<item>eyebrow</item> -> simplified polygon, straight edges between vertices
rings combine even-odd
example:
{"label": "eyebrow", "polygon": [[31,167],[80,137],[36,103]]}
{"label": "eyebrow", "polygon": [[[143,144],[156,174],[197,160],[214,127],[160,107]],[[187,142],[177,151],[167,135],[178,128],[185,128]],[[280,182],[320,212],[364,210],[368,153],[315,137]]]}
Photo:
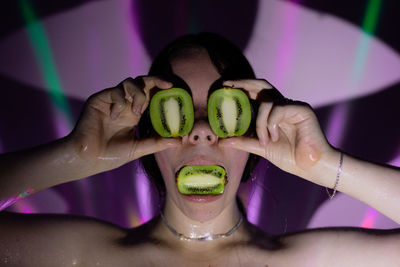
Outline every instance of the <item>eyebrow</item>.
{"label": "eyebrow", "polygon": [[[174,86],[177,87],[187,90],[190,94],[192,97],[193,95],[192,91],[191,89],[185,81],[180,77],[174,73],[169,73],[164,79],[168,80],[169,82],[173,83]],[[209,97],[211,93],[218,89],[222,88],[223,86],[222,84],[224,80],[222,76],[221,77],[214,81],[210,86],[208,91],[207,98]]]}

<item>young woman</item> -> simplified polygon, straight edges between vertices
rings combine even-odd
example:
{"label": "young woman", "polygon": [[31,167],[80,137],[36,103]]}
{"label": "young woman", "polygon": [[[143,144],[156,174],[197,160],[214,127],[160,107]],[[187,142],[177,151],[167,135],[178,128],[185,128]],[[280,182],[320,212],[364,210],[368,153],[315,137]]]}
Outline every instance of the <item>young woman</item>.
{"label": "young woman", "polygon": [[[332,229],[320,229],[272,237],[247,222],[236,200],[236,194],[240,181],[248,177],[255,155],[266,158],[281,169],[323,186],[339,190],[367,203],[400,223],[400,174],[398,170],[361,161],[344,154],[329,145],[320,129],[316,116],[307,104],[286,99],[265,80],[255,79],[250,66],[238,49],[221,37],[211,34],[183,36],[167,46],[155,60],[148,76],[127,79],[115,87],[104,90],[90,97],[73,132],[64,138],[34,149],[3,155],[0,159],[1,176],[0,185],[1,204],[3,208],[23,196],[58,184],[80,179],[97,173],[116,168],[135,159],[143,158],[145,168],[157,184],[164,201],[160,216],[137,228],[127,229],[92,219],[57,215],[24,215],[3,212],[0,217],[0,261],[2,266],[400,266],[400,235],[398,230]],[[210,129],[207,116],[207,101],[211,90],[222,86],[242,89],[257,105],[253,130],[241,137],[219,138]],[[180,138],[157,138],[149,124],[147,108],[154,88],[167,89],[173,87],[183,87],[192,93],[195,116],[194,126],[189,134]],[[207,195],[187,196],[180,194],[176,185],[176,172],[186,165],[219,165],[226,169],[228,180],[223,194],[216,196]],[[136,125],[140,128],[136,135]]]}

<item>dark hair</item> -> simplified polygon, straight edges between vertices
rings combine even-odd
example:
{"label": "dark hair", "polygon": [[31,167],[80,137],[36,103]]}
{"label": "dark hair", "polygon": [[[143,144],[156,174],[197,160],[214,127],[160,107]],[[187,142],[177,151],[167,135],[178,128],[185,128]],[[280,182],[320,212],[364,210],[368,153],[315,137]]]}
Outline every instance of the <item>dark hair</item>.
{"label": "dark hair", "polygon": [[[251,66],[239,48],[223,37],[213,33],[198,33],[185,35],[175,40],[166,46],[158,55],[153,62],[148,75],[162,77],[172,82],[177,86],[175,82],[179,82],[174,77],[170,63],[173,59],[194,53],[201,50],[206,50],[212,62],[221,76],[220,80],[235,79],[251,79],[256,77]],[[155,159],[154,154],[150,154],[141,158],[141,162],[147,175],[157,187],[160,197],[164,198],[166,189],[161,173]],[[154,136],[154,131],[151,124],[148,108],[144,113],[139,123],[139,137]],[[250,176],[260,157],[250,153],[249,159],[244,170],[242,177],[242,181],[246,181]],[[254,119],[250,128],[254,131],[248,130],[251,135],[255,134]],[[257,114],[257,106],[252,100],[253,113]]]}

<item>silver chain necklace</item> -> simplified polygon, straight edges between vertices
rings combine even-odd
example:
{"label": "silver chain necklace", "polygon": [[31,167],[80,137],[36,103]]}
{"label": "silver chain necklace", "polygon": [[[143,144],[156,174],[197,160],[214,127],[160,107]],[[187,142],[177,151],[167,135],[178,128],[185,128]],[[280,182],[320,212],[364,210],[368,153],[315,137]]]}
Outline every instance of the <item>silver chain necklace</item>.
{"label": "silver chain necklace", "polygon": [[161,214],[162,221],[167,228],[169,229],[172,234],[179,238],[179,240],[190,241],[211,241],[216,239],[228,237],[234,233],[239,227],[243,221],[243,216],[241,215],[238,221],[230,230],[225,233],[219,234],[209,234],[204,236],[198,237],[190,237],[178,232],[169,224],[167,220],[164,216],[161,210],[160,212],[160,216]]}

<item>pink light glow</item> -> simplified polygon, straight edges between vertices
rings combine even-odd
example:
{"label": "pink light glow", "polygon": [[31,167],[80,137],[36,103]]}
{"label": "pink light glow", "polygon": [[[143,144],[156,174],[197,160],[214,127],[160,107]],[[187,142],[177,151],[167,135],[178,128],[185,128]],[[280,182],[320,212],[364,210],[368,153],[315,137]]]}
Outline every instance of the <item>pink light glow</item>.
{"label": "pink light glow", "polygon": [[248,204],[246,208],[248,221],[252,223],[257,225],[259,221],[261,206],[262,205],[263,193],[262,187],[257,184],[250,186],[254,188],[249,190],[253,190],[253,192],[250,192],[249,194],[250,200],[249,198]]}
{"label": "pink light glow", "polygon": [[28,206],[30,205],[25,205],[22,209],[22,213],[34,213],[35,211],[31,208],[33,207]]}
{"label": "pink light glow", "polygon": [[32,213],[36,212],[32,204],[28,201],[19,201],[34,193],[34,189],[29,188],[23,192],[21,192],[18,196],[9,198],[9,199],[3,202],[0,202],[0,211],[8,207],[9,206],[14,205],[14,210],[18,212],[25,213]]}
{"label": "pink light glow", "polygon": [[391,164],[389,165],[400,167],[400,144],[399,144],[396,155],[388,164]]}
{"label": "pink light glow", "polygon": [[[297,36],[297,30],[298,18],[299,10],[296,5],[288,5],[283,8],[282,13],[284,19],[282,27],[282,31],[279,37],[280,41],[280,46],[278,50],[277,60],[276,65],[276,80],[277,84],[285,84],[285,80],[290,76],[290,70],[293,66],[292,61],[296,54]],[[283,92],[286,88],[280,88]]]}
{"label": "pink light glow", "polygon": [[134,178],[136,182],[135,186],[136,190],[136,194],[138,203],[138,208],[137,212],[138,212],[137,216],[139,217],[140,223],[142,223],[146,222],[152,218],[153,217],[152,206],[152,202],[151,185],[148,180],[143,171],[139,166],[136,171],[135,176]]}
{"label": "pink light glow", "polygon": [[330,116],[329,123],[327,127],[326,132],[327,138],[332,145],[336,147],[340,147],[342,142],[343,133],[345,132],[345,128],[346,122],[348,115],[348,108],[347,104],[338,104],[340,105],[336,105],[332,112]]}
{"label": "pink light glow", "polygon": [[264,177],[269,177],[269,169],[268,167],[265,169],[263,164],[260,162],[256,169],[253,173],[254,176],[251,183],[249,187],[247,206],[246,208],[247,214],[247,219],[252,223],[258,225],[260,218],[260,212],[262,209],[263,201],[263,197],[265,193],[265,189],[263,188],[264,184],[264,179],[269,179]]}
{"label": "pink light glow", "polygon": [[378,214],[379,214],[376,210],[372,208],[368,208],[367,212],[360,226],[364,228],[372,228],[376,219]]}
{"label": "pink light glow", "polygon": [[71,132],[73,126],[70,121],[69,121],[67,116],[65,116],[60,109],[58,109],[53,103],[53,121],[55,126],[57,137],[61,138],[67,135]]}
{"label": "pink light glow", "polygon": [[139,218],[138,213],[135,208],[134,205],[130,204],[127,204],[126,207],[126,212],[129,222],[128,222],[130,227],[136,227],[144,223],[144,222],[146,222]]}

